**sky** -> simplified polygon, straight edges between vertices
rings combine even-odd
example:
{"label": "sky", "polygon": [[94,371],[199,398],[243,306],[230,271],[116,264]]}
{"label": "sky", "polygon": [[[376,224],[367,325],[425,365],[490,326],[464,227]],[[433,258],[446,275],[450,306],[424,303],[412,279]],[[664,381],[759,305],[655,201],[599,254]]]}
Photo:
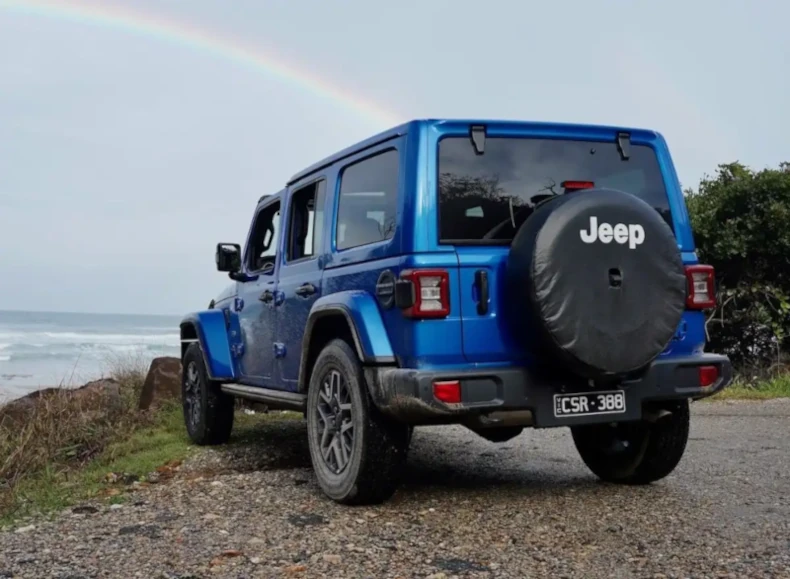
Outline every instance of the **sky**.
{"label": "sky", "polygon": [[[427,117],[495,118],[625,125],[659,130],[668,141],[683,187],[693,187],[719,164],[738,160],[758,169],[790,159],[790,36],[786,33],[790,4],[779,0],[744,1],[702,0],[639,2],[628,0],[557,0],[548,3],[523,0],[401,0],[387,3],[364,0],[152,0],[50,1],[0,0],[0,309],[179,314],[203,308],[230,280],[214,268],[216,242],[243,242],[258,197],[280,190],[291,175],[337,150],[407,119]],[[109,23],[95,14],[120,18]]]}

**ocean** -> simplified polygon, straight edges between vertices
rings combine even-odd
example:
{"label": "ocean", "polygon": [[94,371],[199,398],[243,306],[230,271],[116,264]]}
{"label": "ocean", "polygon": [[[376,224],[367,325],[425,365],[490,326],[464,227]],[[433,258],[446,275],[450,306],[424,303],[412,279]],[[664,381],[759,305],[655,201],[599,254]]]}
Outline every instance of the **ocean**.
{"label": "ocean", "polygon": [[5,311],[0,310],[0,402],[16,398],[39,388],[55,386],[79,386],[88,381],[108,375],[111,369],[118,363],[145,364],[157,356],[179,356],[179,316],[123,315]]}

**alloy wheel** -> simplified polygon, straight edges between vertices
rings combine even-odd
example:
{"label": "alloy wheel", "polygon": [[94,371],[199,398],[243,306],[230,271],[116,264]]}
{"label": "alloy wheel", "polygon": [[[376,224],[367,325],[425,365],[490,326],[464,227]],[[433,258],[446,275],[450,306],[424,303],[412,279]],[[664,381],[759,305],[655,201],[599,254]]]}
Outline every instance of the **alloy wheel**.
{"label": "alloy wheel", "polygon": [[199,425],[201,408],[201,378],[197,365],[193,360],[187,367],[185,379],[185,390],[184,394],[185,414],[190,423],[193,428]]}
{"label": "alloy wheel", "polygon": [[350,461],[354,447],[355,438],[352,401],[347,382],[337,370],[329,370],[322,381],[316,410],[320,453],[324,462],[332,473],[339,474],[346,469]]}

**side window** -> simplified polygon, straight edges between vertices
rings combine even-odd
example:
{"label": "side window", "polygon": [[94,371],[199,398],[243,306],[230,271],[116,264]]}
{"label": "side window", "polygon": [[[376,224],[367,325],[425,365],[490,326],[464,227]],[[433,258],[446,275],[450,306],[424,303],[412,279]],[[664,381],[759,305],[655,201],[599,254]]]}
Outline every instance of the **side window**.
{"label": "side window", "polygon": [[397,150],[388,150],[346,167],[341,174],[341,182],[337,221],[336,244],[338,250],[356,247],[393,238],[396,226],[396,218],[399,168],[399,156]]}
{"label": "side window", "polygon": [[248,260],[248,268],[252,271],[270,275],[274,269],[279,240],[280,222],[280,203],[276,202],[260,211],[257,216],[250,241]]}
{"label": "side window", "polygon": [[320,245],[323,233],[325,181],[321,180],[306,186],[296,191],[292,195],[290,218],[288,253],[287,258],[289,262],[313,256],[321,249]]}

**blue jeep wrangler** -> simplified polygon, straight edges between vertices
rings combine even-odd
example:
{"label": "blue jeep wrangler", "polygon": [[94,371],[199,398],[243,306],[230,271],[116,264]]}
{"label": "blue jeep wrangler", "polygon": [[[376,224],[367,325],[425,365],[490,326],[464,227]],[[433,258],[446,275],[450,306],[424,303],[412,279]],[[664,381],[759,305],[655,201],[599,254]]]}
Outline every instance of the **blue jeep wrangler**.
{"label": "blue jeep wrangler", "polygon": [[236,397],[305,413],[312,464],[320,487],[331,499],[348,505],[386,501],[396,491],[414,425],[461,424],[490,441],[503,443],[528,427],[569,427],[582,460],[601,480],[640,485],[666,477],[680,461],[689,436],[689,401],[715,394],[731,382],[731,365],[727,357],[705,353],[705,309],[715,306],[714,271],[698,262],[683,196],[665,140],[654,131],[597,126],[499,121],[418,120],[393,128],[336,154],[295,175],[282,191],[259,199],[245,245],[218,244],[215,263],[234,283],[203,311],[186,316],[181,323],[184,415],[189,436],[198,444],[221,444],[231,435]]}

